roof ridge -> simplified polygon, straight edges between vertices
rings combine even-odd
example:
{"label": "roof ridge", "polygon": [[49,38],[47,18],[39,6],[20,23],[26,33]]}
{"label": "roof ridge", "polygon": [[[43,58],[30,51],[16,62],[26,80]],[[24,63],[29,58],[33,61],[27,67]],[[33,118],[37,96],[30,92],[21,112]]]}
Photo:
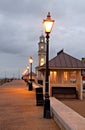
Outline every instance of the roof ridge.
{"label": "roof ridge", "polygon": [[81,62],[83,61],[79,59],[75,57],[74,57],[71,55],[64,52],[63,53],[67,55],[68,55],[68,56],[73,58],[74,59],[79,61]]}

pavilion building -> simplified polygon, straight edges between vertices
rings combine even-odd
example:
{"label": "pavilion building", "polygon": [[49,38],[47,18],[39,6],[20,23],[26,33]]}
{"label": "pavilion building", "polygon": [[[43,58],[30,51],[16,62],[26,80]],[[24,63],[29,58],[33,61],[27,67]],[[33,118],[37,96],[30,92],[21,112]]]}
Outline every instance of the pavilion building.
{"label": "pavilion building", "polygon": [[[58,56],[56,56],[50,60],[49,61],[49,92],[51,97],[52,93],[52,87],[76,87],[76,89],[78,92],[78,98],[82,100],[83,96],[83,89],[82,80],[82,76],[81,72],[84,71],[85,71],[85,63],[83,61],[76,58],[66,53],[62,50],[58,52],[57,55]],[[40,66],[38,66],[36,67],[37,79],[42,80],[43,82],[43,93],[45,93],[45,74],[46,68],[45,70],[46,65],[44,64]]]}

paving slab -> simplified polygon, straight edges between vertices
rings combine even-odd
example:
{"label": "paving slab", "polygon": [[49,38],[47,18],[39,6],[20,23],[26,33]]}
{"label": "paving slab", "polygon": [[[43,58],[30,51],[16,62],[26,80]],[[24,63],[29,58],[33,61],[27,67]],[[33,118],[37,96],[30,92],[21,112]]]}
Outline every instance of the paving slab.
{"label": "paving slab", "polygon": [[4,84],[1,86],[0,87],[0,130],[60,130],[60,129],[53,119],[47,119],[43,118],[43,106],[36,106],[36,97],[35,90],[29,91],[28,92],[28,88],[23,80],[13,80],[12,82]]}

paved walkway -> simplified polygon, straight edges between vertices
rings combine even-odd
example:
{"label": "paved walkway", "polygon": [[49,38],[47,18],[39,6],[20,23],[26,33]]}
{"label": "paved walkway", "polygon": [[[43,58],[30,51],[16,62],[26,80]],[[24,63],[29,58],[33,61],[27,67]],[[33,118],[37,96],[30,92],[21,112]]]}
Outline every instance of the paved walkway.
{"label": "paved walkway", "polygon": [[60,130],[56,123],[55,123],[53,119],[44,119],[43,116],[43,107],[41,106],[36,106],[36,102],[35,91],[28,91],[27,87],[24,81],[20,80],[16,80],[9,83],[7,83],[2,86],[0,86],[0,130]]}

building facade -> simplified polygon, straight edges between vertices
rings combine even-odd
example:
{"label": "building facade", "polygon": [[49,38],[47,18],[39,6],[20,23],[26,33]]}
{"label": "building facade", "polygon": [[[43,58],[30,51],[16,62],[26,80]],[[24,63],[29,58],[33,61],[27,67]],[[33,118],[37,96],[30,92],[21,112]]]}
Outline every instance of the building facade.
{"label": "building facade", "polygon": [[36,75],[37,81],[42,82],[43,81],[43,77],[40,71],[38,71],[38,68],[43,65],[45,64],[46,60],[46,47],[45,38],[43,34],[39,37],[38,50],[38,66],[36,67],[36,71],[37,77]]}
{"label": "building facade", "polygon": [[[55,57],[49,61],[49,92],[51,97],[52,93],[52,87],[76,87],[77,92],[78,90],[78,95],[79,99],[82,99],[83,98],[82,91],[83,91],[82,78],[81,71],[85,69],[85,63],[80,60],[73,57],[63,52],[65,51],[62,50],[60,51],[59,51]],[[45,92],[45,86],[44,88],[45,84],[45,63],[44,65],[37,68],[36,68],[38,73],[38,70],[41,75],[42,76],[38,78],[41,78],[43,81],[43,92]]]}
{"label": "building facade", "polygon": [[39,39],[38,48],[38,66],[43,66],[41,65],[45,64],[46,58],[46,46],[45,39],[44,35],[41,35]]}

